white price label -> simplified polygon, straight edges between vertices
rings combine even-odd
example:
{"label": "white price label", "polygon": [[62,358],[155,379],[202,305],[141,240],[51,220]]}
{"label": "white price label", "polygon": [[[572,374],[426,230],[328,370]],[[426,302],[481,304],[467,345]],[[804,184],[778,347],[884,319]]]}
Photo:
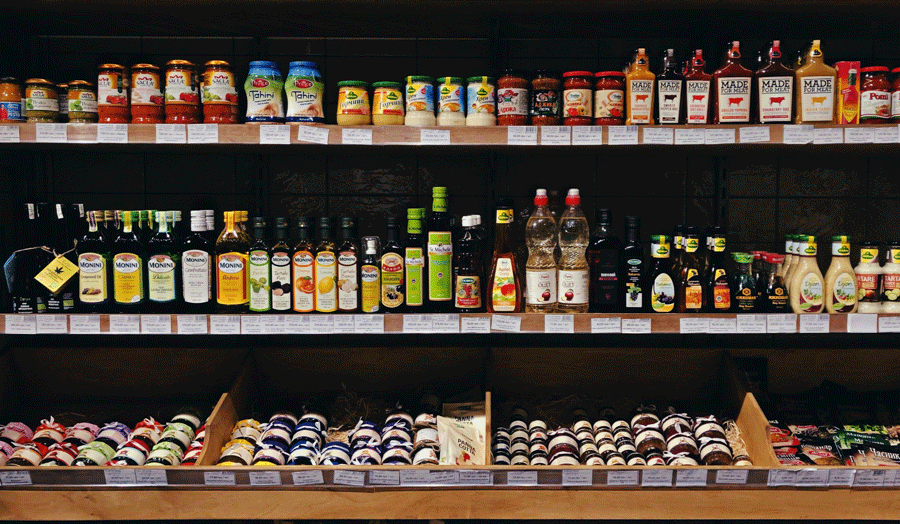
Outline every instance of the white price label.
{"label": "white price label", "polygon": [[562,471],[562,486],[591,486],[593,483],[593,470],[585,469],[566,469]]}
{"label": "white price label", "polygon": [[246,335],[263,334],[263,330],[262,326],[261,317],[256,315],[241,315],[241,334]]}
{"label": "white price label", "polygon": [[571,126],[541,126],[541,134],[540,141],[541,145],[571,145],[572,141],[571,136]]}
{"label": "white price label", "polygon": [[104,470],[105,485],[116,486],[136,485],[136,481],[135,470],[131,469],[120,469],[116,468],[114,469],[108,469]]}
{"label": "white price label", "polygon": [[249,476],[250,486],[275,486],[282,484],[280,473],[276,471],[250,471]]}
{"label": "white price label", "polygon": [[217,144],[219,141],[219,131],[218,124],[187,124],[187,136],[189,144]]}
{"label": "white price label", "polygon": [[674,139],[676,145],[701,145],[705,144],[705,128],[676,128]]}
{"label": "white price label", "polygon": [[311,320],[311,324],[312,332],[318,334],[330,334],[335,332],[334,319],[331,315],[314,315]]}
{"label": "white price label", "polygon": [[285,332],[291,334],[305,334],[311,332],[311,318],[307,315],[288,315],[285,321]]}
{"label": "white price label", "polygon": [[0,125],[0,143],[20,143],[20,138],[19,127],[16,125]]}
{"label": "white price label", "polygon": [[350,334],[355,333],[355,323],[353,315],[334,315],[334,333],[343,334]]}
{"label": "white price label", "polygon": [[855,474],[855,469],[829,469],[828,486],[845,487],[852,487]]}
{"label": "white price label", "polygon": [[607,475],[607,486],[637,486],[639,483],[639,471],[609,471]]}
{"label": "white price label", "polygon": [[139,334],[141,331],[141,319],[140,315],[109,315],[109,334]]}
{"label": "white price label", "polygon": [[830,333],[830,315],[826,314],[805,314],[799,316],[799,333]]}
{"label": "white price label", "polygon": [[420,144],[425,145],[451,145],[451,138],[449,130],[429,129],[420,129]]}
{"label": "white price label", "polygon": [[639,143],[638,134],[638,126],[635,125],[631,126],[608,126],[607,129],[609,145],[636,145]]}
{"label": "white price label", "polygon": [[35,315],[29,314],[10,314],[5,316],[5,333],[10,334],[36,334],[36,320]]}
{"label": "white price label", "polygon": [[204,471],[204,481],[205,485],[215,485],[220,486],[231,485],[235,485],[235,473],[230,471]]}
{"label": "white price label", "polygon": [[875,130],[876,129],[864,126],[854,126],[844,128],[844,143],[851,144],[869,144],[875,142]]}
{"label": "white price label", "polygon": [[677,469],[676,474],[675,485],[678,487],[703,487],[707,486],[708,478],[708,470],[702,469]]}
{"label": "white price label", "polygon": [[544,329],[544,333],[574,333],[574,315],[570,314],[548,314],[543,316],[545,324]]}
{"label": "white price label", "polygon": [[402,470],[400,473],[400,481],[401,485],[416,485],[429,484],[431,480],[430,470]]}
{"label": "white price label", "polygon": [[241,317],[236,315],[212,315],[209,317],[210,327],[210,334],[217,335],[235,335],[241,333]]}
{"label": "white price label", "polygon": [[709,332],[709,326],[710,322],[708,318],[680,318],[680,334],[704,334]]}
{"label": "white price label", "polygon": [[728,318],[718,317],[709,319],[709,328],[708,333],[715,334],[732,334],[737,332],[737,318]]}
{"label": "white price label", "polygon": [[156,139],[156,143],[161,144],[186,144],[186,128],[184,124],[155,124]]}
{"label": "white price label", "polygon": [[305,142],[327,145],[329,142],[329,129],[321,127],[317,127],[305,125],[299,125],[298,128],[298,136],[297,134],[298,141]]}
{"label": "white price label", "polygon": [[141,334],[171,334],[171,315],[141,315]]}
{"label": "white price label", "polygon": [[70,318],[70,334],[96,334],[100,333],[100,315],[72,315]]}
{"label": "white price label", "polygon": [[97,124],[97,143],[128,143],[128,124]]}
{"label": "white price label", "polygon": [[795,480],[795,485],[798,487],[823,487],[827,486],[829,477],[829,470],[822,470],[810,468],[798,471]]}
{"label": "white price label", "polygon": [[844,137],[842,128],[816,128],[814,131],[814,144],[818,145],[823,144],[842,144]]}
{"label": "white price label", "polygon": [[748,479],[749,474],[749,470],[737,470],[723,469],[721,470],[717,470],[716,475],[716,484],[746,484]]}
{"label": "white price label", "polygon": [[0,473],[0,485],[7,486],[15,486],[32,485],[32,480],[29,471],[4,471]]}
{"label": "white price label", "polygon": [[895,333],[900,332],[900,317],[893,317],[879,316],[879,333]]}
{"label": "white price label", "polygon": [[259,125],[259,143],[266,145],[286,145],[290,144],[290,131],[291,129],[289,125]]}
{"label": "white price label", "polygon": [[264,334],[285,334],[284,321],[284,315],[263,315],[261,319],[261,328]]}
{"label": "white price label", "polygon": [[767,333],[797,333],[797,314],[770,314],[766,316],[767,320]]}
{"label": "white price label", "polygon": [[538,138],[537,127],[533,126],[509,126],[507,133],[507,145],[534,146],[538,144]]}
{"label": "white price label", "polygon": [[641,487],[672,487],[674,470],[658,470],[649,469],[643,470]]}
{"label": "white price label", "polygon": [[510,485],[525,486],[538,485],[538,471],[508,471],[507,476],[507,484]]}
{"label": "white price label", "polygon": [[394,470],[373,470],[369,472],[369,483],[372,485],[400,485],[400,471]]}
{"label": "white price label", "polygon": [[334,470],[333,484],[340,485],[360,487],[365,486],[365,472],[360,471]]}
{"label": "white price label", "polygon": [[615,333],[617,334],[622,332],[621,323],[621,317],[609,317],[605,318],[591,318],[591,333]]}
{"label": "white price label", "polygon": [[292,472],[292,478],[293,484],[299,486],[324,484],[323,474],[321,470],[312,470],[310,471],[296,471]]}
{"label": "white price label", "polygon": [[709,145],[722,144],[735,144],[735,128],[726,128],[722,129],[716,128],[705,128],[705,144]]}
{"label": "white price label", "polygon": [[886,470],[886,473],[884,486],[889,487],[900,487],[900,471],[892,468]]}
{"label": "white price label", "polygon": [[521,332],[521,318],[517,316],[501,315],[494,314],[491,319],[491,329],[495,331],[516,332]]}
{"label": "white price label", "polygon": [[429,477],[430,477],[429,484],[440,486],[457,485],[460,483],[459,478],[459,472],[456,470],[441,470],[439,471],[431,471]]}
{"label": "white price label", "polygon": [[460,316],[457,314],[436,314],[432,316],[433,331],[436,333],[460,333]]}
{"label": "white price label", "polygon": [[767,126],[760,126],[758,127],[741,127],[739,133],[739,139],[740,143],[753,143],[770,142],[770,128]]}
{"label": "white price label", "polygon": [[853,482],[853,487],[880,487],[885,485],[886,470],[861,469],[856,471]]}
{"label": "white price label", "polygon": [[461,485],[493,485],[493,472],[488,470],[459,470],[459,480]]}
{"label": "white price label", "polygon": [[900,126],[892,126],[890,127],[878,127],[874,129],[874,143],[879,144],[892,143],[896,143],[900,142]]}
{"label": "white price label", "polygon": [[364,314],[355,316],[355,332],[362,334],[384,334],[384,314]]}
{"label": "white price label", "polygon": [[36,142],[45,143],[65,143],[68,141],[67,132],[67,125],[65,124],[37,123],[35,128],[36,136]]}
{"label": "white price label", "polygon": [[767,324],[766,315],[748,314],[737,314],[737,331],[744,334],[763,334],[767,332]]}
{"label": "white price label", "polygon": [[207,323],[207,319],[206,315],[176,315],[177,333],[180,335],[207,334],[208,330]]}
{"label": "white price label", "polygon": [[491,319],[488,317],[473,317],[463,316],[461,319],[461,333],[490,333],[491,329]]}
{"label": "white price label", "polygon": [[767,484],[769,487],[790,486],[794,486],[796,482],[796,477],[797,471],[793,470],[769,470]]}
{"label": "white price label", "polygon": [[403,316],[403,333],[431,333],[433,329],[433,322],[430,315],[412,315],[408,314]]}
{"label": "white price label", "polygon": [[36,334],[64,334],[68,333],[68,315],[51,315],[43,314],[41,315],[37,315],[36,330]]}
{"label": "white price label", "polygon": [[574,126],[572,129],[572,145],[581,146],[603,145],[603,130],[605,126]]}
{"label": "white price label", "polygon": [[847,333],[878,333],[878,323],[877,321],[878,315],[874,314],[864,314],[852,313],[847,315]]}
{"label": "white price label", "polygon": [[783,144],[808,144],[813,142],[814,138],[814,126],[810,125],[783,125]]}
{"label": "white price label", "polygon": [[672,128],[665,128],[643,127],[643,144],[672,145],[674,140],[674,133]]}
{"label": "white price label", "polygon": [[157,486],[168,485],[168,481],[165,469],[164,470],[153,468],[144,468],[135,470],[135,480],[137,485],[146,485]]}
{"label": "white price label", "polygon": [[651,333],[651,327],[652,323],[650,318],[624,318],[621,323],[621,332],[624,334],[647,334]]}
{"label": "white price label", "polygon": [[356,129],[350,128],[348,129],[342,129],[342,144],[347,145],[372,145],[372,129]]}

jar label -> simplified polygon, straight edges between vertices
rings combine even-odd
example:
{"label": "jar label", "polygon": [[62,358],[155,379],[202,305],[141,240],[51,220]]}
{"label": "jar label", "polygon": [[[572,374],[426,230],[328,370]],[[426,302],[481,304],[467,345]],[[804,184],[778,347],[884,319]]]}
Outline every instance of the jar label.
{"label": "jar label", "polygon": [[891,93],[885,90],[872,90],[862,92],[860,100],[860,118],[865,119],[886,120],[891,117]]}
{"label": "jar label", "polygon": [[621,90],[598,90],[594,92],[594,118],[603,118],[624,119],[624,92]]}
{"label": "jar label", "polygon": [[108,291],[107,274],[108,268],[106,259],[102,255],[95,253],[83,253],[78,256],[79,276],[79,295],[81,302],[92,304],[104,302],[108,299]]}
{"label": "jar label", "polygon": [[428,236],[428,298],[432,300],[445,301],[452,300],[452,245],[450,232],[429,231]]}
{"label": "jar label", "polygon": [[176,299],[175,275],[176,262],[167,254],[158,254],[150,257],[147,262],[148,276],[148,297],[151,302],[171,302]]}
{"label": "jar label", "polygon": [[68,96],[67,92],[64,90],[58,93],[58,103],[59,111],[61,115],[67,115],[69,111]]}
{"label": "jar label", "polygon": [[263,250],[252,250],[249,254],[249,282],[250,286],[249,307],[250,311],[267,311],[271,309],[270,266],[269,254]]}
{"label": "jar label", "polygon": [[463,98],[463,89],[462,85],[453,83],[444,83],[439,86],[438,96],[439,100],[439,112],[446,113],[461,113],[465,104]]}
{"label": "jar label", "polygon": [[284,110],[281,95],[283,84],[280,78],[273,75],[248,75],[244,85],[247,102],[247,112],[246,116],[248,121],[275,121],[284,117]]}
{"label": "jar label", "polygon": [[526,302],[531,305],[551,305],[557,303],[557,277],[555,269],[526,269]]}
{"label": "jar label", "polygon": [[630,122],[633,124],[649,124],[652,118],[653,96],[653,81],[647,80],[629,80],[630,92],[630,97],[629,101],[630,109]]}
{"label": "jar label", "polygon": [[77,98],[69,98],[67,104],[69,112],[73,112],[96,113],[98,106],[95,94],[91,91],[77,91]]}
{"label": "jar label", "polygon": [[900,301],[900,274],[896,273],[887,273],[883,275],[883,301],[896,302]]}
{"label": "jar label", "polygon": [[201,95],[203,104],[224,105],[237,105],[237,94],[234,77],[230,71],[217,70],[204,72]]}
{"label": "jar label", "polygon": [[131,93],[132,105],[162,106],[164,101],[160,87],[160,83],[159,74],[152,72],[140,72],[132,74]]}
{"label": "jar label", "polygon": [[891,95],[891,116],[895,118],[900,116],[900,90],[896,90]]}
{"label": "jar label", "polygon": [[868,274],[856,273],[857,285],[858,289],[857,296],[859,302],[875,303],[880,302],[880,298],[879,294],[880,288],[880,275],[876,274]]}
{"label": "jar label", "polygon": [[291,277],[291,272],[292,260],[290,254],[286,252],[281,251],[272,253],[270,261],[271,265],[271,293],[272,309],[278,311],[287,311],[291,309],[292,305],[292,299],[291,292],[292,288]]}
{"label": "jar label", "polygon": [[716,270],[716,279],[713,291],[714,309],[718,311],[726,312],[730,310],[731,306],[731,290],[726,277],[724,270]]}
{"label": "jar label", "polygon": [[380,284],[380,274],[378,266],[372,265],[363,265],[360,270],[362,311],[367,313],[372,312],[377,312],[380,308],[381,299]]}
{"label": "jar label", "polygon": [[732,123],[749,122],[750,112],[750,77],[724,77],[717,80],[718,119],[720,123]]}
{"label": "jar label", "polygon": [[651,290],[651,305],[654,311],[663,313],[670,312],[674,309],[675,293],[675,288],[674,283],[670,275],[666,273],[661,273],[655,277]]}
{"label": "jar label", "polygon": [[402,305],[404,300],[403,286],[404,270],[404,259],[397,253],[387,253],[382,256],[381,265],[381,300],[383,305],[388,308],[396,308]]}
{"label": "jar label", "polygon": [[190,72],[179,70],[171,70],[166,72],[165,93],[165,103],[177,105],[199,105],[199,96],[195,80]]}
{"label": "jar label", "polygon": [[558,299],[560,303],[571,304],[586,304],[588,300],[589,274],[587,269],[573,270],[566,270],[560,269],[558,277],[559,281],[558,292]]}
{"label": "jar label", "polygon": [[337,276],[338,298],[338,308],[342,310],[354,310],[359,307],[358,288],[359,290],[358,273],[358,260],[356,254],[351,251],[341,251],[338,256],[338,272]]}
{"label": "jar label", "polygon": [[658,124],[678,124],[681,120],[681,112],[682,80],[659,80],[657,83],[657,98],[659,118]]}
{"label": "jar label", "polygon": [[808,76],[800,78],[801,100],[801,116],[803,121],[829,121],[833,120],[834,110],[834,76]]}
{"label": "jar label", "polygon": [[819,313],[823,308],[823,284],[821,279],[816,273],[809,273],[802,278],[800,290],[800,309],[805,313]]}
{"label": "jar label", "polygon": [[[472,275],[456,276],[455,295],[455,304],[457,308],[464,309],[476,309],[481,307],[480,277]],[[504,311],[510,311],[514,310],[515,301],[513,298],[513,309],[502,309]],[[495,302],[494,305],[495,310],[501,311],[501,309],[497,309],[499,303]],[[504,261],[509,259],[500,259]]]}
{"label": "jar label", "polygon": [[528,113],[528,90],[523,88],[503,88],[498,93],[498,116],[508,115],[519,116],[526,116]]}
{"label": "jar label", "polygon": [[559,100],[560,91],[549,89],[536,89],[532,91],[531,102],[531,116],[545,116],[554,117],[559,116],[560,109]]}
{"label": "jar label", "polygon": [[26,111],[51,111],[55,112],[59,110],[59,105],[56,91],[48,88],[26,88]]}
{"label": "jar label", "polygon": [[286,78],[285,89],[287,101],[287,110],[286,117],[300,121],[317,122],[323,122],[325,116],[323,107],[324,85],[320,77],[296,76],[291,75]]}
{"label": "jar label", "polygon": [[337,273],[337,261],[334,253],[330,252],[321,252],[315,256],[315,278],[316,282],[315,297],[316,311],[323,312],[334,312],[337,308],[337,293],[336,289]]}
{"label": "jar label", "polygon": [[0,120],[22,120],[22,102],[18,100],[11,102],[0,102]]}
{"label": "jar label", "polygon": [[135,254],[129,253],[122,253],[114,256],[113,261],[113,276],[114,298],[117,303],[129,304],[142,302],[144,296],[143,283],[142,261],[140,257]]}
{"label": "jar label", "polygon": [[419,306],[423,305],[424,299],[423,276],[424,276],[424,254],[422,248],[405,248],[405,268],[406,304],[410,306]]}
{"label": "jar label", "polygon": [[687,112],[686,122],[690,124],[707,124],[709,115],[710,81],[702,80],[686,80]]}
{"label": "jar label", "polygon": [[793,77],[758,77],[759,109],[758,119],[760,123],[781,122],[790,122],[792,115],[793,91]]}
{"label": "jar label", "polygon": [[406,108],[407,112],[416,111],[434,112],[434,88],[431,83],[415,82],[411,82],[407,84],[406,92],[407,96],[406,101]]}
{"label": "jar label", "polygon": [[833,298],[833,307],[836,312],[848,312],[852,310],[856,304],[857,300],[857,296],[856,279],[855,274],[842,273],[835,279],[832,300]]}
{"label": "jar label", "polygon": [[310,312],[314,310],[314,296],[315,286],[313,282],[313,262],[314,258],[311,252],[307,251],[300,251],[295,253],[292,260],[292,264],[294,285],[293,295],[294,299],[293,310],[299,312]]}
{"label": "jar label", "polygon": [[468,85],[467,90],[467,105],[469,114],[475,113],[492,114],[496,112],[495,92],[493,84],[485,82],[477,83],[473,82]]}
{"label": "jar label", "polygon": [[360,87],[342,87],[339,92],[337,115],[370,115],[370,108],[367,89]]}
{"label": "jar label", "polygon": [[100,106],[128,106],[128,93],[124,86],[122,75],[117,73],[101,73],[98,77],[97,89],[98,89],[97,99]]}
{"label": "jar label", "polygon": [[182,278],[182,283],[184,302],[191,304],[205,304],[210,301],[212,286],[211,277],[211,261],[209,253],[199,250],[183,251],[181,256]]}
{"label": "jar label", "polygon": [[230,252],[217,255],[217,303],[224,305],[238,305],[247,304],[249,299],[248,294],[249,289],[248,280],[248,257],[247,253]]}
{"label": "jar label", "polygon": [[563,105],[563,117],[592,117],[592,98],[593,94],[590,89],[569,89],[564,91],[563,96],[564,100]]}
{"label": "jar label", "polygon": [[494,310],[498,312],[511,312],[516,310],[517,297],[517,293],[514,270],[512,259],[503,257],[497,259],[493,279],[491,283],[491,304]]}
{"label": "jar label", "polygon": [[399,89],[384,87],[380,87],[375,90],[373,100],[373,115],[385,115],[404,116],[404,107],[402,95]]}

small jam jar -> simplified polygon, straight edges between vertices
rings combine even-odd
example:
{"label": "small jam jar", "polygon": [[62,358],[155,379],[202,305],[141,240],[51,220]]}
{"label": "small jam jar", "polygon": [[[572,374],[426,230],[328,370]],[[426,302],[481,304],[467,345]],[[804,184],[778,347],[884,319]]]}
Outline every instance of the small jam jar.
{"label": "small jam jar", "polygon": [[570,71],[563,74],[563,124],[570,126],[593,125],[593,73],[586,71]]}
{"label": "small jam jar", "polygon": [[532,125],[539,126],[547,125],[556,126],[560,124],[561,120],[560,114],[561,82],[553,73],[541,70],[537,72],[535,77],[531,82],[530,112]]}
{"label": "small jam jar", "polygon": [[99,66],[99,70],[97,86],[98,117],[100,123],[129,123],[131,118],[127,85],[125,75],[125,67],[117,64],[104,64]]}
{"label": "small jam jar", "polygon": [[900,122],[900,67],[891,70],[893,77],[891,96],[891,111],[892,121],[896,123]]}
{"label": "small jam jar", "polygon": [[521,73],[511,70],[506,70],[503,75],[497,81],[497,124],[501,126],[525,126],[529,123],[528,109],[529,101],[528,90],[530,83]]}
{"label": "small jam jar", "polygon": [[861,124],[872,124],[887,123],[891,120],[892,106],[891,99],[892,85],[888,78],[889,68],[880,66],[860,68],[862,78],[859,111]]}
{"label": "small jam jar", "polygon": [[596,81],[594,87],[594,125],[623,125],[625,116],[624,101],[625,86],[624,81],[624,73],[617,71],[603,71],[595,74]]}

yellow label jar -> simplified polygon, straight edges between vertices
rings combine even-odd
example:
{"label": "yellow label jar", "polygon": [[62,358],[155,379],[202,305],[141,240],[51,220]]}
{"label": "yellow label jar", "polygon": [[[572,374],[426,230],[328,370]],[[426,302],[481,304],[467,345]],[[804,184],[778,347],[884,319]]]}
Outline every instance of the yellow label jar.
{"label": "yellow label jar", "polygon": [[336,120],[338,125],[368,125],[372,123],[372,118],[368,92],[368,83],[361,81],[342,81],[337,84],[339,88],[337,114]]}
{"label": "yellow label jar", "polygon": [[465,107],[465,90],[463,77],[444,77],[438,79],[437,91],[438,93],[438,105],[437,124],[441,126],[466,126]]}
{"label": "yellow label jar", "polygon": [[373,84],[374,89],[372,119],[374,125],[403,125],[405,121],[404,115],[405,109],[402,88],[402,84],[398,82],[381,81]]}

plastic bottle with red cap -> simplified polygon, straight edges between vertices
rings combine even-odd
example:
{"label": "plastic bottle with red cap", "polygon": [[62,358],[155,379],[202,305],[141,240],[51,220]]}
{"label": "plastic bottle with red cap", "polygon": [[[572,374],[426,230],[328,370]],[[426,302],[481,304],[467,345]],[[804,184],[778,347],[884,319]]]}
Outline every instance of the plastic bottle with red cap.
{"label": "plastic bottle with red cap", "polygon": [[526,242],[528,249],[528,257],[526,265],[526,303],[525,308],[526,312],[541,312],[545,313],[554,311],[557,304],[557,268],[555,254],[557,243],[557,224],[549,209],[549,200],[546,189],[537,189],[534,199],[535,208],[526,224]]}
{"label": "plastic bottle with red cap", "polygon": [[569,190],[565,201],[567,208],[561,217],[558,232],[558,241],[561,252],[558,267],[558,299],[559,303],[558,310],[565,313],[582,313],[588,311],[589,275],[589,268],[585,255],[589,240],[589,227],[585,216],[580,207],[580,191],[574,188]]}

